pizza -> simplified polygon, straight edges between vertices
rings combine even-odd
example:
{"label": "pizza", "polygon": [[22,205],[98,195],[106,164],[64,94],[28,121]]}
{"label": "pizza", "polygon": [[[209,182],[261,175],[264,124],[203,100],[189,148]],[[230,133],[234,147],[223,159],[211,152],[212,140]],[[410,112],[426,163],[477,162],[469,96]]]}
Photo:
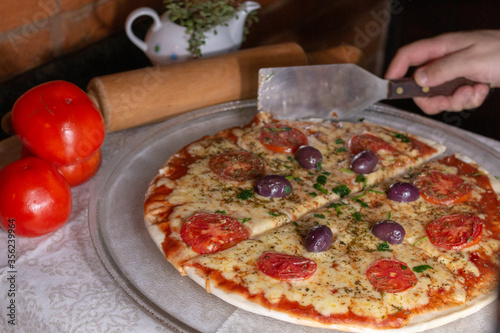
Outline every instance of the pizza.
{"label": "pizza", "polygon": [[412,330],[439,324],[444,313],[461,310],[474,303],[486,304],[494,299],[500,246],[500,211],[498,202],[499,182],[473,161],[461,155],[442,156],[446,147],[438,143],[384,126],[365,122],[336,122],[319,119],[297,120],[280,120],[265,112],[259,112],[250,124],[224,130],[190,143],[168,159],[151,182],[146,194],[144,213],[146,227],[153,240],[169,262],[183,275],[187,275],[210,292],[230,303],[252,312],[303,325],[350,331],[365,331],[402,328]]}

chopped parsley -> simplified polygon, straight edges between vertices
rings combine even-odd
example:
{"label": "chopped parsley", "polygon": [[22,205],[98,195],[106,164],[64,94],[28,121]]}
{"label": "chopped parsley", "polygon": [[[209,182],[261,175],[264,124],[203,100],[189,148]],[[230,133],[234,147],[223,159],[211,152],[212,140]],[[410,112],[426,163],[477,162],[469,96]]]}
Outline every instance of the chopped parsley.
{"label": "chopped parsley", "polygon": [[332,191],[333,192],[338,195],[342,198],[348,195],[351,191],[349,187],[347,185],[343,184],[333,188]]}
{"label": "chopped parsley", "polygon": [[316,166],[316,170],[319,171],[323,170],[322,169],[322,162],[317,162]]}
{"label": "chopped parsley", "polygon": [[427,236],[425,236],[415,242],[413,245],[414,246],[415,246],[419,243],[426,239],[427,238],[429,237]]}
{"label": "chopped parsley", "polygon": [[244,218],[242,219],[241,220],[242,224],[243,223],[247,222],[251,220],[251,218]]}
{"label": "chopped parsley", "polygon": [[365,202],[358,198],[357,198],[353,200],[361,205],[361,207],[362,207],[366,208],[370,206]]}
{"label": "chopped parsley", "polygon": [[355,181],[355,182],[360,183],[364,184],[363,185],[362,190],[364,190],[367,185],[367,178],[362,174],[360,174],[356,176]]}
{"label": "chopped parsley", "polygon": [[428,269],[432,269],[432,267],[428,265],[419,265],[421,266],[416,266],[412,268],[413,271],[419,273],[421,273]]}
{"label": "chopped parsley", "polygon": [[377,251],[382,252],[392,252],[392,250],[390,248],[388,243],[386,242],[388,241],[383,241],[385,242],[380,243],[377,248]]}
{"label": "chopped parsley", "polygon": [[359,222],[361,221],[364,215],[359,212],[357,212],[357,211],[353,213],[352,216],[353,218]]}
{"label": "chopped parsley", "polygon": [[314,214],[314,217],[318,218],[325,219],[325,215],[323,214]]}
{"label": "chopped parsley", "polygon": [[363,122],[365,120],[364,116],[363,118],[359,118],[358,120],[359,122]]}
{"label": "chopped parsley", "polygon": [[293,130],[290,128],[292,127],[284,126],[279,128],[277,127],[265,127],[264,129],[271,132],[285,132]]}
{"label": "chopped parsley", "polygon": [[335,143],[338,144],[344,144],[345,142],[343,139],[339,138],[335,140]]}
{"label": "chopped parsley", "polygon": [[252,190],[244,189],[246,190],[242,190],[237,196],[237,198],[242,200],[246,200],[252,197],[253,197],[254,194]]}
{"label": "chopped parsley", "polygon": [[226,211],[224,210],[216,210],[216,212],[214,213],[221,214],[226,214]]}
{"label": "chopped parsley", "polygon": [[401,141],[401,142],[406,143],[410,143],[411,141],[411,139],[407,137],[407,136],[400,133],[393,133],[393,136]]}
{"label": "chopped parsley", "polygon": [[358,174],[356,177],[355,182],[359,183],[363,183],[367,181],[367,178],[362,174]]}
{"label": "chopped parsley", "polygon": [[343,202],[339,202],[337,203],[332,203],[327,207],[330,208],[335,208],[336,212],[337,212],[337,216],[340,216],[342,214],[341,207],[345,205]]}
{"label": "chopped parsley", "polygon": [[323,175],[321,175],[317,177],[316,181],[318,184],[325,185],[327,181],[327,177]]}
{"label": "chopped parsley", "polygon": [[354,174],[355,172],[349,169],[341,168],[340,167],[340,171]]}
{"label": "chopped parsley", "polygon": [[365,193],[363,193],[359,195],[351,197],[353,200],[359,199],[367,195],[366,191]]}
{"label": "chopped parsley", "polygon": [[316,182],[313,186],[314,188],[324,194],[328,194],[328,190],[321,186],[321,184],[317,183]]}
{"label": "chopped parsley", "polygon": [[294,180],[299,182],[303,181],[302,179],[296,176],[293,176],[292,175],[284,177],[288,180]]}
{"label": "chopped parsley", "polygon": [[321,175],[317,177],[316,182],[313,186],[314,188],[324,194],[328,194],[328,190],[323,187],[322,185],[326,184],[327,180],[327,178],[325,175]]}
{"label": "chopped parsley", "polygon": [[344,147],[339,147],[335,149],[334,152],[337,153],[347,152],[347,149]]}
{"label": "chopped parsley", "polygon": [[275,216],[276,217],[280,215],[280,214],[273,212],[269,212],[271,211],[267,212],[270,214],[268,215]]}

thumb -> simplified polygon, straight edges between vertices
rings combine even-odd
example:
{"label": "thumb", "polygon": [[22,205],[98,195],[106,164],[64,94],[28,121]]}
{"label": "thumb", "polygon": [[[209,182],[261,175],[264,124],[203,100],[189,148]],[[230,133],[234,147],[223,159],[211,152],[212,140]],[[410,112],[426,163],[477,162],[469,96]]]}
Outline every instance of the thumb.
{"label": "thumb", "polygon": [[468,66],[462,54],[462,50],[457,52],[437,59],[417,69],[414,74],[415,81],[421,86],[427,86],[431,87],[445,83],[459,77],[468,77],[471,66]]}

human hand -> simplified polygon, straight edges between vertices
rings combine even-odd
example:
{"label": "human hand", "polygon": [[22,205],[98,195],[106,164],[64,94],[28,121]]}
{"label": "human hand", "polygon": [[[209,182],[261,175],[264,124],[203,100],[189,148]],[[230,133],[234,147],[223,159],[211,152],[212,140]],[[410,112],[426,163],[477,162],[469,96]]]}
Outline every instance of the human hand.
{"label": "human hand", "polygon": [[429,114],[435,114],[445,110],[452,111],[458,111],[476,108],[482,104],[489,92],[490,87],[500,87],[500,31],[489,30],[464,32],[448,33],[433,38],[421,40],[407,45],[398,50],[385,75],[386,79],[398,79],[403,77],[411,66],[419,67],[414,74],[414,78],[418,85],[432,87],[450,81],[458,77],[464,77],[479,83],[472,86],[462,86],[451,96],[420,97],[414,99],[415,103],[425,112]]}

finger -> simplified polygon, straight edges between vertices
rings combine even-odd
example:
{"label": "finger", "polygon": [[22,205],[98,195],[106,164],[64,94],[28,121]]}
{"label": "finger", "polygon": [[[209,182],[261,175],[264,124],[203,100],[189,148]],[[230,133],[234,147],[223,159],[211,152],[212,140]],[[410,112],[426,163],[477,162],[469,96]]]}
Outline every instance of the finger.
{"label": "finger", "polygon": [[387,70],[385,77],[388,79],[394,79],[403,77],[411,66],[419,66],[449,54],[468,47],[473,43],[468,38],[460,37],[454,33],[449,33],[433,38],[420,40],[402,47],[398,51],[391,62]]}
{"label": "finger", "polygon": [[463,49],[454,53],[450,54],[445,57],[433,61],[428,64],[421,67],[414,73],[414,78],[418,85],[431,87],[439,85],[459,77],[465,77],[470,79],[474,79],[469,75],[472,68],[471,65],[464,65],[473,62],[468,60],[467,49]]}
{"label": "finger", "polygon": [[[479,84],[474,86],[464,86],[459,88],[450,98],[450,111],[457,111],[468,110],[477,108],[482,105],[489,91],[488,86],[483,84]],[[485,86],[488,89],[484,89]]]}
{"label": "finger", "polygon": [[465,86],[461,87],[451,96],[437,96],[429,98],[415,98],[414,100],[418,107],[426,113],[431,115],[439,113],[443,111],[459,111],[476,108],[483,104],[489,92],[489,87],[484,84],[478,84],[474,86]]}
{"label": "finger", "polygon": [[438,96],[434,97],[422,97],[414,98],[415,104],[424,112],[430,115],[438,114],[439,113],[450,108],[450,101],[448,97],[444,96]]}

